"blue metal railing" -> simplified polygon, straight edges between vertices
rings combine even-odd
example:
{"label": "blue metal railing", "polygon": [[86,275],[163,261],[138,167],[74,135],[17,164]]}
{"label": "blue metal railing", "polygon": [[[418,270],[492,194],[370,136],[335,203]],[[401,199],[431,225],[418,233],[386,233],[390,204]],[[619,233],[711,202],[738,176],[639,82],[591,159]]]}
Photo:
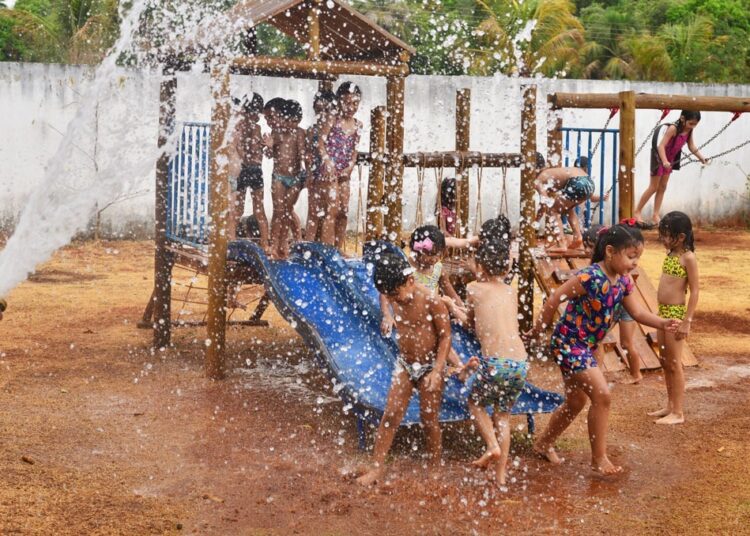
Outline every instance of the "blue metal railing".
{"label": "blue metal railing", "polygon": [[182,129],[174,154],[169,163],[167,203],[167,224],[166,235],[170,240],[190,245],[202,249],[206,249],[208,236],[206,225],[208,221],[208,187],[209,171],[210,123],[187,122],[182,124]]}
{"label": "blue metal railing", "polygon": [[[589,175],[594,169],[599,169],[599,185],[598,192],[601,197],[610,190],[611,224],[617,223],[618,206],[617,191],[618,161],[619,151],[618,147],[619,129],[603,129],[562,127],[561,131],[563,135],[563,166],[570,166],[581,156],[587,156],[589,161]],[[591,224],[592,209],[591,202],[587,200],[584,211],[584,225],[588,228]],[[599,224],[604,224],[604,203],[602,200],[597,219]],[[595,154],[591,153],[601,135],[601,140]]]}

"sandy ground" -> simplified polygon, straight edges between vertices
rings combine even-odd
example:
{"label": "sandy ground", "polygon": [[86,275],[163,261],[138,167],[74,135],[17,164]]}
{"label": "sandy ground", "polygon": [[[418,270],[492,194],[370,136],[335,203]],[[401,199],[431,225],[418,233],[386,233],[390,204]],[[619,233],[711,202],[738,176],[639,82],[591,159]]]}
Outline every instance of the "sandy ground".
{"label": "sandy ground", "polygon": [[[512,482],[507,492],[498,491],[483,473],[467,468],[467,461],[481,452],[481,443],[468,423],[445,427],[445,466],[431,476],[421,465],[422,437],[417,429],[400,432],[385,487],[361,490],[345,476],[368,458],[357,450],[356,425],[313,362],[311,353],[272,308],[267,315],[272,327],[232,329],[229,334],[230,362],[228,380],[212,383],[201,374],[205,331],[199,327],[175,330],[173,348],[159,353],[150,349],[151,332],[135,328],[153,281],[151,244],[123,242],[75,245],[66,248],[8,297],[9,307],[0,329],[0,534],[465,534],[474,533],[733,534],[750,533],[750,479],[747,475],[750,387],[750,234],[702,231],[697,244],[703,280],[701,303],[691,342],[702,366],[688,370],[687,424],[672,428],[655,427],[644,413],[660,406],[665,393],[660,373],[650,373],[640,386],[621,385],[613,376],[613,409],[609,441],[612,457],[627,469],[623,477],[599,479],[588,470],[588,447],[583,416],[559,442],[566,463],[556,469],[533,457],[521,430],[514,436]],[[533,382],[559,390],[560,375],[553,365],[533,364]],[[655,279],[663,252],[650,234],[643,265]],[[258,292],[249,288],[240,298],[250,301]],[[514,422],[523,431],[523,418]]]}

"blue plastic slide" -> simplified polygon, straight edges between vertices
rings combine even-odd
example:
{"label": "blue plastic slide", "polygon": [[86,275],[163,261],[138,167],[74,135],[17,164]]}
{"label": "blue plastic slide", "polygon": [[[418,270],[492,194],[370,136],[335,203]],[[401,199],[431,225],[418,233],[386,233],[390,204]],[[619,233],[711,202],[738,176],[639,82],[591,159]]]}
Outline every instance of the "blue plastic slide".
{"label": "blue plastic slide", "polygon": [[[361,432],[365,421],[378,422],[384,409],[398,350],[394,339],[381,336],[379,327],[381,318],[377,292],[372,281],[372,258],[384,250],[400,251],[390,244],[381,242],[370,244],[363,259],[344,259],[336,249],[315,243],[302,243],[295,246],[288,260],[270,261],[256,244],[246,239],[230,242],[228,259],[248,266],[263,276],[267,293],[278,310],[315,352],[318,361],[334,383],[334,390],[358,418],[358,426]],[[529,384],[513,409],[513,414],[528,414],[529,431],[533,433],[533,414],[553,411],[562,401],[561,395],[539,389]],[[451,377],[446,383],[440,417],[441,422],[461,421],[469,417],[466,401],[472,380],[465,385]],[[469,332],[453,324],[453,347],[463,361],[480,353],[478,342]],[[418,393],[414,394],[402,424],[419,423]]]}

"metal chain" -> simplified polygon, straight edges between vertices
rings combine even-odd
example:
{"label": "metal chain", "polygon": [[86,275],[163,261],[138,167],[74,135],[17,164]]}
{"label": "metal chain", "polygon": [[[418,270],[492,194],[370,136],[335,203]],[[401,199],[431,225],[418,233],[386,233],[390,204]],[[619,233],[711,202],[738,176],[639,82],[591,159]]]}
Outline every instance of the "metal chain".
{"label": "metal chain", "polygon": [[[721,128],[711,137],[705,142],[697,148],[699,151],[708,145],[721,135],[739,116],[738,114],[735,114],[732,119]],[[689,154],[681,158],[680,165],[686,165],[690,163],[697,162],[699,160],[691,158]],[[720,156],[744,146],[744,143],[731,150],[715,156]]]}
{"label": "metal chain", "polygon": [[[706,159],[712,161],[725,155],[733,152],[749,144],[750,144],[750,139],[749,139],[727,150],[714,155]],[[691,158],[690,156],[685,156],[681,162],[687,160],[683,165],[688,165],[691,163],[699,162],[699,160]]]}
{"label": "metal chain", "polygon": [[[653,128],[636,151],[635,156],[638,156],[645,146],[646,146],[653,135],[660,126],[662,126],[662,122],[667,116],[671,110],[665,109],[662,112],[662,117],[658,120]],[[667,122],[663,124],[668,124]]]}
{"label": "metal chain", "polygon": [[608,126],[611,121],[619,111],[619,108],[611,108],[610,111],[610,115],[605,123],[601,133],[598,139],[590,153],[590,155],[595,155],[596,153]]}

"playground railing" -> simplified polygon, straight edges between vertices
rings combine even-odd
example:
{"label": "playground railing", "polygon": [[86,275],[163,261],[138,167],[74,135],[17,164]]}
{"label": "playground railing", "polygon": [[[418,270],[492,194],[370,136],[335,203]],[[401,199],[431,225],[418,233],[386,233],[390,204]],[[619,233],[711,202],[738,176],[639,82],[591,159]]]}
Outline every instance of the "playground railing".
{"label": "playground railing", "polygon": [[206,249],[208,241],[207,224],[209,218],[208,211],[208,191],[210,136],[210,123],[186,122],[182,124],[182,130],[173,156],[169,164],[167,206],[168,213],[166,234],[169,240],[189,245],[201,249]]}
{"label": "playground railing", "polygon": [[[598,193],[601,197],[610,192],[609,204],[611,224],[617,223],[618,208],[617,185],[619,150],[618,146],[619,136],[619,129],[576,128],[569,127],[564,127],[560,129],[563,135],[563,166],[572,166],[579,157],[586,156],[589,162],[588,171],[594,181],[598,169]],[[595,202],[593,209],[591,201],[587,201],[584,208],[584,224],[587,228],[593,223],[604,224],[605,218],[604,210],[605,201]]]}

